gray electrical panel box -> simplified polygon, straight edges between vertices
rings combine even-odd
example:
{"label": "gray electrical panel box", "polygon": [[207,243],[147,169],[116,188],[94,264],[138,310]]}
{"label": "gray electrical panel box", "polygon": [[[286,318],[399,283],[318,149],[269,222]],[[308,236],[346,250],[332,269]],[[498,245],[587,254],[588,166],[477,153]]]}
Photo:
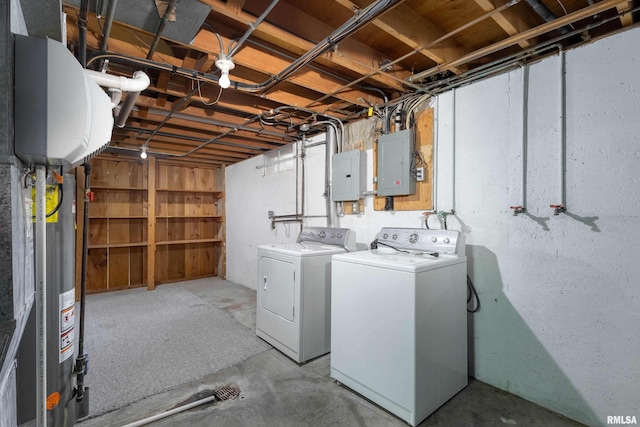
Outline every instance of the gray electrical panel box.
{"label": "gray electrical panel box", "polygon": [[413,128],[401,131],[384,135],[378,139],[377,160],[377,195],[382,196],[394,196],[415,194],[416,190],[416,180],[411,171],[412,159],[414,148],[414,133]]}
{"label": "gray electrical panel box", "polygon": [[365,155],[361,150],[353,150],[335,154],[332,157],[332,201],[357,201],[362,197],[362,193],[366,188],[365,176],[366,172]]}

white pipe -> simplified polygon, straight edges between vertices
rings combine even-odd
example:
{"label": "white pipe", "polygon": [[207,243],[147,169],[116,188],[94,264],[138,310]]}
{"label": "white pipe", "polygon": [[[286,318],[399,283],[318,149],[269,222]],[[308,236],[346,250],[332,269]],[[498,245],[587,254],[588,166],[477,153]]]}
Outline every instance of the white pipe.
{"label": "white pipe", "polygon": [[47,340],[46,333],[47,327],[46,316],[47,312],[46,301],[46,270],[47,266],[46,259],[46,192],[45,188],[46,174],[46,165],[36,165],[36,229],[35,238],[36,252],[35,263],[36,297],[36,379],[37,383],[36,394],[36,423],[38,427],[47,427],[47,411],[46,407],[47,391],[47,365],[46,354]]}
{"label": "white pipe", "polygon": [[560,80],[560,159],[560,202],[563,210],[566,209],[566,173],[565,169],[566,165],[566,67],[565,54],[564,50],[560,50],[559,54]]}
{"label": "white pipe", "polygon": [[122,96],[122,91],[119,89],[113,88],[109,88],[109,92],[111,99],[111,105],[112,109],[116,107],[117,107],[121,100]]}
{"label": "white pipe", "polygon": [[122,427],[139,427],[173,415],[215,400],[215,394],[206,398],[187,404],[183,406],[166,411],[126,425]]}
{"label": "white pipe", "polygon": [[451,213],[455,212],[455,205],[456,173],[456,128],[457,124],[456,117],[456,89],[454,88],[452,92],[453,104],[453,115],[452,122],[453,120],[452,133],[452,163],[451,170],[452,168],[451,193]]}
{"label": "white pipe", "polygon": [[146,89],[150,84],[150,79],[147,74],[139,70],[134,73],[132,78],[129,78],[121,76],[117,76],[91,70],[85,69],[84,72],[86,76],[90,77],[99,85],[103,87],[119,89],[125,92],[141,92]]}
{"label": "white pipe", "polygon": [[339,227],[339,219],[337,213],[337,207],[336,203],[332,201],[332,194],[333,190],[332,185],[332,156],[336,153],[337,137],[335,129],[330,124],[326,129],[326,141],[325,176],[326,201],[327,227]]}
{"label": "white pipe", "polygon": [[437,210],[438,198],[438,169],[439,127],[440,103],[440,96],[436,96],[436,110],[434,131],[433,164],[433,206],[432,210],[435,212]]}
{"label": "white pipe", "polygon": [[529,67],[525,64],[522,68],[522,94],[523,98],[522,111],[522,150],[521,157],[522,155],[521,171],[522,175],[521,180],[521,195],[520,202],[523,211],[526,210],[526,195],[527,173],[527,161],[528,139],[528,104],[529,82]]}

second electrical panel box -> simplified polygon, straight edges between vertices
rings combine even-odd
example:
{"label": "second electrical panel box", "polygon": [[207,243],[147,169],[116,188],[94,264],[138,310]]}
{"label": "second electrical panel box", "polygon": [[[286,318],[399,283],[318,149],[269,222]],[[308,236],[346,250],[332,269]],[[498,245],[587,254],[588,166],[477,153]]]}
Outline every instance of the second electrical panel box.
{"label": "second electrical panel box", "polygon": [[383,135],[378,139],[377,156],[377,196],[394,196],[415,194],[416,190],[416,181],[411,170],[414,147],[414,135],[413,128],[401,131]]}
{"label": "second electrical panel box", "polygon": [[332,201],[356,201],[362,197],[362,192],[366,190],[365,175],[366,171],[365,166],[365,154],[359,150],[351,150],[332,155]]}

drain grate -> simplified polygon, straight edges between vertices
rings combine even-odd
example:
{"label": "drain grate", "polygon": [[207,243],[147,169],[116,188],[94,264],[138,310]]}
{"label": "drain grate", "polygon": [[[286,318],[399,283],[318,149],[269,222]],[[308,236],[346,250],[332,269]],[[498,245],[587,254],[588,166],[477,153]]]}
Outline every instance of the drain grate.
{"label": "drain grate", "polygon": [[220,401],[232,400],[237,398],[240,394],[240,390],[238,386],[231,384],[232,385],[227,385],[219,388],[213,391],[214,396]]}

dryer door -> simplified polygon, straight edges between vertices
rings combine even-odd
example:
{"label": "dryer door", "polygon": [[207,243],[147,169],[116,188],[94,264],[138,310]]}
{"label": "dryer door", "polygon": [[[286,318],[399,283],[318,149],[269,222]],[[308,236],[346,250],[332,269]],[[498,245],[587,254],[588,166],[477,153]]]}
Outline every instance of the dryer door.
{"label": "dryer door", "polygon": [[260,257],[260,279],[261,307],[289,321],[293,321],[294,317],[295,281],[295,268],[293,264],[289,262],[266,257]]}

